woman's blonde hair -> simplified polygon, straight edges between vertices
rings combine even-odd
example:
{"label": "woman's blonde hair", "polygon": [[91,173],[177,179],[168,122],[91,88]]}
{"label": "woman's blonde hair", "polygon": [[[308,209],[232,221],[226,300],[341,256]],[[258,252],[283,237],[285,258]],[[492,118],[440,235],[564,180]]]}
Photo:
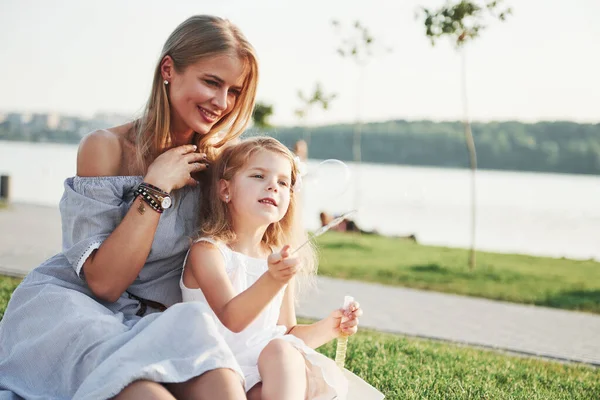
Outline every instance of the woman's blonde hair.
{"label": "woman's blonde hair", "polygon": [[200,152],[206,152],[210,161],[216,156],[216,151],[226,143],[242,135],[250,120],[254,106],[258,77],[258,64],[254,49],[237,27],[227,20],[213,16],[202,15],[191,17],[179,25],[171,34],[164,45],[154,73],[151,93],[141,118],[134,122],[135,140],[137,151],[137,159],[138,167],[144,170],[163,150],[171,146],[170,123],[170,105],[166,86],[161,73],[161,64],[165,56],[171,56],[176,72],[181,73],[189,66],[203,59],[221,55],[237,56],[245,65],[246,76],[239,96],[232,110],[227,116],[216,123],[208,134],[201,136],[197,143]]}
{"label": "woman's blonde hair", "polygon": [[[214,238],[228,244],[232,243],[236,238],[232,223],[228,205],[222,201],[219,195],[219,186],[221,180],[231,181],[234,177],[247,163],[252,156],[261,151],[267,151],[282,155],[289,160],[291,168],[290,203],[285,215],[280,221],[270,224],[264,234],[262,241],[266,248],[278,249],[288,244],[294,249],[306,240],[307,236],[302,223],[298,200],[298,194],[294,190],[294,186],[299,178],[299,173],[295,158],[291,151],[279,141],[270,137],[251,137],[225,147],[212,168],[210,184],[204,189],[200,214],[201,225],[198,236]],[[317,265],[316,254],[313,244],[309,243],[298,252],[301,264],[300,279],[295,279],[302,284],[297,288],[302,289],[308,284],[315,284],[311,278],[316,274]]]}

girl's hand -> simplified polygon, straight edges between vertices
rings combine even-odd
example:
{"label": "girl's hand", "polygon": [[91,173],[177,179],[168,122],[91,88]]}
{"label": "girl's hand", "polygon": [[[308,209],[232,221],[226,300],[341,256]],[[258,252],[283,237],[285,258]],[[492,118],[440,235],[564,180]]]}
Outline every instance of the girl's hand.
{"label": "girl's hand", "polygon": [[280,252],[271,254],[268,258],[268,272],[272,278],[279,282],[284,284],[289,282],[298,270],[299,261],[298,257],[290,257],[289,251],[291,246],[285,245]]}
{"label": "girl's hand", "polygon": [[206,154],[195,153],[197,147],[194,145],[183,145],[167,150],[156,158],[149,166],[144,181],[155,186],[169,193],[174,189],[178,189],[186,185],[195,185],[196,181],[191,177],[191,173],[207,170],[208,166],[206,163]]}
{"label": "girl's hand", "polygon": [[[334,337],[347,336],[353,335],[357,332],[359,321],[358,317],[362,316],[363,312],[358,302],[352,302],[346,311],[342,308],[333,311],[326,319],[329,328],[332,330]],[[345,321],[342,323],[342,318]]]}

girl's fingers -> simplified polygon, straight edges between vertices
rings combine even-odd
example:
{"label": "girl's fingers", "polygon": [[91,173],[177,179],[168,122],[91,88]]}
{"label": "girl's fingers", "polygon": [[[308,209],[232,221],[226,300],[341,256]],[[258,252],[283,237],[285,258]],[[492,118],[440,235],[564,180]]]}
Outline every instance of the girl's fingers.
{"label": "girl's fingers", "polygon": [[282,263],[285,267],[290,267],[297,266],[299,263],[299,259],[295,257],[293,258],[285,258]]}
{"label": "girl's fingers", "polygon": [[359,321],[358,318],[354,318],[356,319],[348,320],[341,324],[342,329],[347,329],[356,327],[359,325]]}
{"label": "girl's fingers", "polygon": [[280,262],[282,259],[281,251],[276,253],[272,253],[268,258],[268,262],[272,264],[276,264]]}
{"label": "girl's fingers", "polygon": [[281,249],[280,253],[283,259],[289,257],[289,250],[291,246],[290,245],[286,245]]}
{"label": "girl's fingers", "polygon": [[345,312],[345,316],[349,318],[355,318],[359,317],[363,315],[363,311],[360,308],[353,311],[347,311]]}
{"label": "girl's fingers", "polygon": [[355,327],[354,329],[350,329],[346,330],[343,331],[345,335],[350,336],[351,336],[357,333],[357,329]]}
{"label": "girl's fingers", "polygon": [[268,262],[274,264],[278,263],[279,262],[283,259],[289,256],[288,251],[290,247],[289,245],[285,245],[279,252],[273,253],[268,257]]}
{"label": "girl's fingers", "polygon": [[288,267],[290,268],[286,268],[279,270],[282,276],[286,278],[295,275],[297,272],[297,268],[293,267]]}

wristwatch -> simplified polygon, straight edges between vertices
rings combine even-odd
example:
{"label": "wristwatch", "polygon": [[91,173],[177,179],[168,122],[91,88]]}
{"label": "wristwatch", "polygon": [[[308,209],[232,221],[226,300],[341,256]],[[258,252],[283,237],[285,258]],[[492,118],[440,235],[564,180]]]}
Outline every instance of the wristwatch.
{"label": "wristwatch", "polygon": [[140,187],[142,188],[152,196],[160,205],[162,209],[168,209],[172,204],[172,200],[169,194],[157,187],[146,182],[141,182]]}
{"label": "wristwatch", "polygon": [[172,206],[172,202],[171,198],[167,193],[166,195],[162,194],[155,193],[151,193],[158,201],[163,209],[167,209]]}

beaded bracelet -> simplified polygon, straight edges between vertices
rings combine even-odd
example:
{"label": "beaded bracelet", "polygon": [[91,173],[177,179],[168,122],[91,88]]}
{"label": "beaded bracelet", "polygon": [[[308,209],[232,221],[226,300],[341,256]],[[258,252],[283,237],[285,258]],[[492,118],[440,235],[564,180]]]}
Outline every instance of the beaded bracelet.
{"label": "beaded bracelet", "polygon": [[164,210],[163,209],[153,196],[149,193],[140,185],[137,189],[135,193],[135,197],[139,196],[143,200],[138,207],[138,212],[143,215],[145,211],[144,201],[146,203],[158,213],[162,214]]}
{"label": "beaded bracelet", "polygon": [[141,182],[139,186],[139,187],[143,187],[147,189],[149,191],[155,191],[162,195],[164,195],[168,196],[169,194],[170,193],[166,192],[159,188],[153,185],[146,182]]}
{"label": "beaded bracelet", "polygon": [[142,181],[138,187],[143,189],[150,194],[163,210],[163,211],[168,208],[172,205],[172,201],[170,195],[166,192],[152,185]]}

